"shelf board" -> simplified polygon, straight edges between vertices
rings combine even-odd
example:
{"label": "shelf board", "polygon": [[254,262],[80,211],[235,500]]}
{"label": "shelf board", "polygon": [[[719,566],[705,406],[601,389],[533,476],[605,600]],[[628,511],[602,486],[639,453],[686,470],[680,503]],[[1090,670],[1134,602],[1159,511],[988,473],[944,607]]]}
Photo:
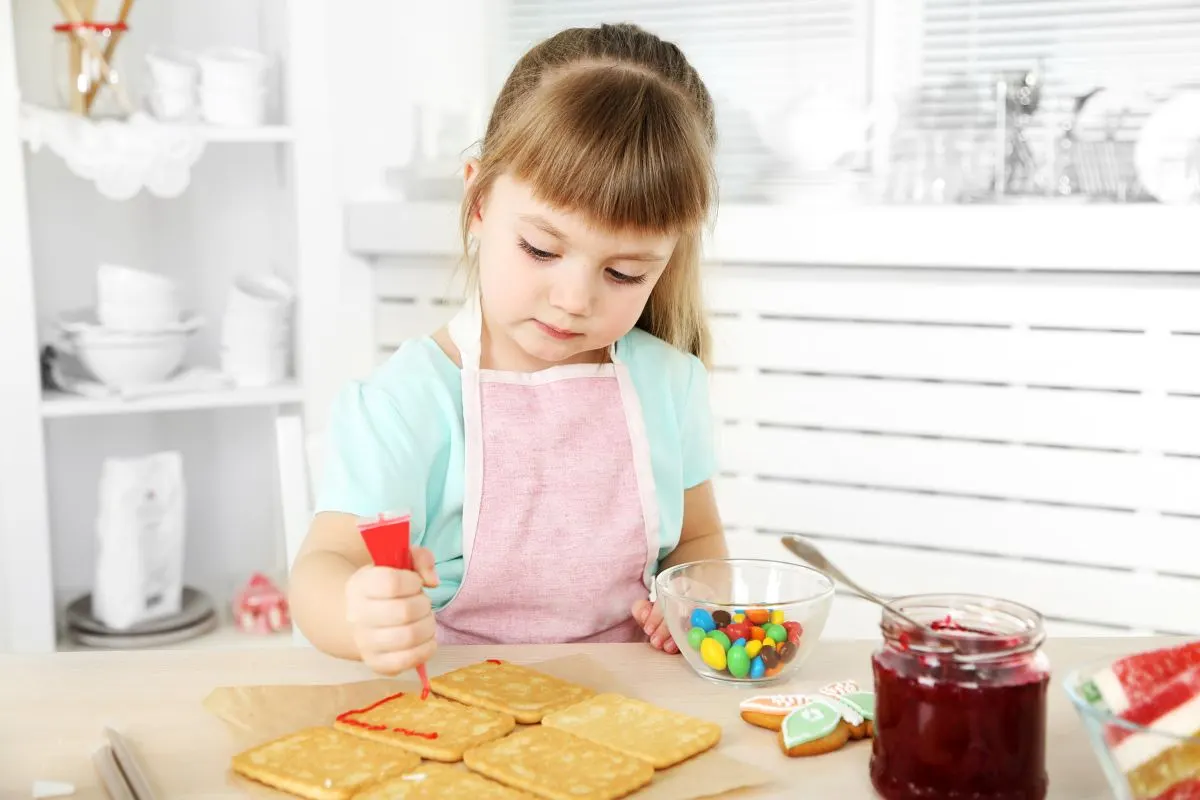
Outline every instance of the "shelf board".
{"label": "shelf board", "polygon": [[294,129],[286,125],[271,125],[251,127],[223,127],[201,124],[192,126],[208,143],[285,143],[293,141],[295,137]]}
{"label": "shelf board", "polygon": [[[244,633],[229,622],[223,622],[214,630],[190,640],[150,649],[200,651],[205,650],[251,650],[286,648],[298,646],[291,630],[263,635]],[[58,652],[117,652],[119,651],[90,647],[78,643],[63,634],[60,637],[56,648]]]}
{"label": "shelf board", "polygon": [[115,398],[95,399],[57,391],[44,392],[42,402],[42,417],[49,418],[81,417],[260,406],[275,406],[302,402],[304,392],[297,384],[290,382],[276,386],[260,388],[235,388],[213,391],[167,394],[130,400]]}

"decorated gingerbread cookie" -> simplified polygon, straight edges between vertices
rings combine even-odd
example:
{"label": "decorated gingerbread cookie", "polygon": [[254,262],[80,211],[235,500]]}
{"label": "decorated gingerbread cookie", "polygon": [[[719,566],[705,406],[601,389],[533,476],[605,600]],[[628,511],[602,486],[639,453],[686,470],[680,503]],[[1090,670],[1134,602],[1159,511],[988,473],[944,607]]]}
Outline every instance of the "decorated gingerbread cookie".
{"label": "decorated gingerbread cookie", "polygon": [[844,746],[850,737],[850,727],[843,718],[844,708],[831,698],[819,696],[810,696],[783,719],[779,732],[779,742],[782,750],[790,757],[798,757],[819,755],[834,751]]}
{"label": "decorated gingerbread cookie", "polygon": [[852,739],[861,739],[874,735],[875,697],[874,693],[861,690],[857,683],[851,680],[846,680],[827,685],[820,690],[821,694],[837,701],[844,708],[843,717],[850,726]]}
{"label": "decorated gingerbread cookie", "polygon": [[751,697],[741,702],[740,713],[743,720],[753,725],[775,731],[779,731],[785,717],[798,707],[812,702],[813,696],[798,694],[791,695],[760,695]]}

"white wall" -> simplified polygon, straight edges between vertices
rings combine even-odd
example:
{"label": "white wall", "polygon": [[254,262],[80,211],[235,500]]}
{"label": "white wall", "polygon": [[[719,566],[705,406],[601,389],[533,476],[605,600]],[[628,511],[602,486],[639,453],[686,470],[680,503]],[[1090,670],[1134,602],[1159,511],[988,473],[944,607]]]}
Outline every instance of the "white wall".
{"label": "white wall", "polygon": [[[434,3],[384,3],[377,0],[339,0],[335,26],[331,26],[329,41],[337,175],[342,199],[348,201],[386,195],[385,169],[409,164],[416,139],[417,107],[479,115],[489,110],[492,98],[489,88],[496,76],[489,74],[485,36],[498,3],[481,0],[446,0]],[[362,260],[347,254],[342,263],[341,329],[344,357],[343,379],[365,375],[375,364],[373,352],[360,344],[373,338],[372,272]],[[318,433],[325,420],[312,420]],[[466,148],[469,140],[453,145]]]}

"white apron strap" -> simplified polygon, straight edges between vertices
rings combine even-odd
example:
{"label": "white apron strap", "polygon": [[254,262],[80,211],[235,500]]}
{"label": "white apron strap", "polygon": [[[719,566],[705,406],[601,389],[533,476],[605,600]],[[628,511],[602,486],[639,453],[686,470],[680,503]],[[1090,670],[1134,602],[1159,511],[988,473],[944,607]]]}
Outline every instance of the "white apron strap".
{"label": "white apron strap", "polygon": [[464,482],[462,528],[462,538],[464,575],[470,565],[471,553],[477,531],[483,480],[482,416],[480,378],[480,363],[482,320],[479,294],[475,293],[468,296],[463,306],[448,323],[448,331],[453,342],[459,351],[461,363],[461,382],[464,428]]}
{"label": "white apron strap", "polygon": [[635,475],[644,522],[647,545],[647,559],[642,581],[651,592],[660,546],[660,520],[650,443],[639,397],[627,365],[621,360],[619,343],[611,349],[611,357],[614,365],[630,438]]}

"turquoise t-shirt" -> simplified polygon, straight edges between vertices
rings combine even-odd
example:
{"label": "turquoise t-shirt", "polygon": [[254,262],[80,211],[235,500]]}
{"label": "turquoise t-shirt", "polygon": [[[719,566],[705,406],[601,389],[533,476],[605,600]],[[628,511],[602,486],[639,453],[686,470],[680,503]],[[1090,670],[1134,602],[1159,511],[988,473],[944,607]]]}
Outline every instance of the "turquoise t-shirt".
{"label": "turquoise t-shirt", "polygon": [[[435,557],[441,586],[427,591],[436,609],[445,605],[457,592],[463,576],[462,515],[464,492],[464,434],[460,370],[431,337],[407,340],[365,381],[354,381],[339,392],[332,407],[322,483],[315,510],[342,512],[367,517],[398,510],[411,511],[412,543],[430,549]],[[706,370],[698,359],[637,328],[617,342],[617,354],[627,366],[641,404],[649,442],[660,517],[660,561],[677,546],[682,524],[684,491],[710,479],[715,473],[714,436]]]}

